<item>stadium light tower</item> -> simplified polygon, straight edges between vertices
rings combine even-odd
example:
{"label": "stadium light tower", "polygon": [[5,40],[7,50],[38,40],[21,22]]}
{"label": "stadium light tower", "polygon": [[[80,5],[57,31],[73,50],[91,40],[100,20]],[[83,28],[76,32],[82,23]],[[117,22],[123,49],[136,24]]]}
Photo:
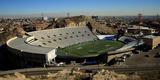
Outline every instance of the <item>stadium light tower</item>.
{"label": "stadium light tower", "polygon": [[137,15],[139,16],[138,17],[139,25],[143,24],[143,20],[144,18],[141,13]]}
{"label": "stadium light tower", "polygon": [[143,17],[141,13],[139,14],[138,15],[138,19],[139,25],[138,23],[139,29],[139,36],[136,38],[138,38],[137,47],[139,45],[141,38],[141,29],[140,25],[144,24],[143,23]]}
{"label": "stadium light tower", "polygon": [[67,17],[70,17],[70,13],[68,11],[67,13]]}
{"label": "stadium light tower", "polygon": [[41,15],[41,19],[42,21],[44,17],[44,13],[42,11]]}
{"label": "stadium light tower", "polygon": [[44,13],[41,13],[41,17],[44,17]]}
{"label": "stadium light tower", "polygon": [[159,19],[159,14],[157,14],[156,17],[156,21],[160,20]]}

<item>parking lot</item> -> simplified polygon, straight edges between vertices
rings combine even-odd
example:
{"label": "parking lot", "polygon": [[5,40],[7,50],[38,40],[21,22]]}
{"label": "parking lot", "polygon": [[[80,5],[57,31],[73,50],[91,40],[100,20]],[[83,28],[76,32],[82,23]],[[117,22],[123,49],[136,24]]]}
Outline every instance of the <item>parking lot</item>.
{"label": "parking lot", "polygon": [[119,62],[116,64],[112,66],[129,66],[127,67],[136,66],[140,66],[138,67],[145,66],[160,66],[160,54],[159,56],[160,49],[152,49],[154,50],[150,50],[147,52],[140,51],[140,53],[138,54],[134,54],[130,57],[126,58],[124,62]]}

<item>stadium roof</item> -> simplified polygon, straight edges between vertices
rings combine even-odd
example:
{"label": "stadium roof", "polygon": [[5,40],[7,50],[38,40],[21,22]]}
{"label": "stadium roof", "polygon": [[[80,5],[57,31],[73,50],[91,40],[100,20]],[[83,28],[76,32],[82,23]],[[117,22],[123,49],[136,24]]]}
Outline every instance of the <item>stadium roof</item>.
{"label": "stadium roof", "polygon": [[53,48],[49,48],[43,47],[33,46],[25,43],[26,38],[21,38],[15,37],[11,39],[7,42],[7,44],[8,46],[15,49],[19,50],[23,52],[33,53],[44,54],[48,53],[49,51],[53,50]]}

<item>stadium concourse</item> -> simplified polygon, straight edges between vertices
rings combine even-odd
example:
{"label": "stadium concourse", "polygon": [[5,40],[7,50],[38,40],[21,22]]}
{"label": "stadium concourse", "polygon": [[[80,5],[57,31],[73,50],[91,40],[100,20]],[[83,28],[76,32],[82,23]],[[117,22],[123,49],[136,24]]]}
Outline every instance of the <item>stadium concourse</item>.
{"label": "stadium concourse", "polygon": [[50,29],[38,31],[29,32],[21,38],[17,37],[11,38],[11,39],[7,41],[8,48],[13,54],[16,58],[13,60],[22,61],[19,63],[22,63],[24,65],[28,65],[36,63],[37,64],[50,64],[58,62],[63,62],[63,61],[67,62],[74,61],[78,62],[82,62],[87,59],[87,60],[91,60],[106,61],[106,56],[104,56],[108,51],[112,51],[116,50],[120,48],[124,45],[122,42],[117,41],[99,40],[98,37],[93,34],[88,28],[89,27],[80,27],[70,28],[66,27],[64,28]]}

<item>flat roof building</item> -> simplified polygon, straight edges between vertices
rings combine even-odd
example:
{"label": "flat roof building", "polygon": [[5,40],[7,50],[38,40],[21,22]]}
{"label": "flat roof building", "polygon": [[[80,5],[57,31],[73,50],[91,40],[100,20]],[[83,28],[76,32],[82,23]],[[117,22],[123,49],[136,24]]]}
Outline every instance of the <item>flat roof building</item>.
{"label": "flat roof building", "polygon": [[154,29],[142,26],[138,26],[134,25],[133,27],[128,27],[127,32],[130,33],[135,34],[139,34],[140,31],[143,35],[149,35],[155,32],[155,30]]}
{"label": "flat roof building", "polygon": [[160,45],[160,36],[146,35],[148,36],[144,36],[143,38],[145,45],[146,45],[151,49],[153,49],[159,45]]}

